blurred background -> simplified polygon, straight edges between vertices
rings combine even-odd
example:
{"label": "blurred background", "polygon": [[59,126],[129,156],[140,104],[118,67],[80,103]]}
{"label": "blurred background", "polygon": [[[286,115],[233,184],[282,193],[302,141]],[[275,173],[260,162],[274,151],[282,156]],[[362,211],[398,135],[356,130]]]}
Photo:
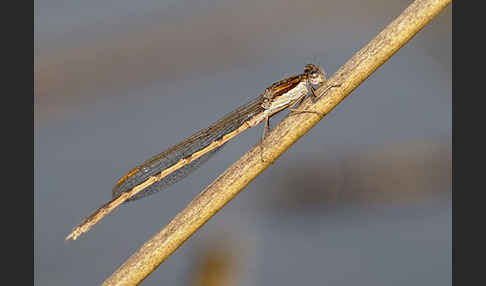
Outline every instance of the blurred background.
{"label": "blurred background", "polygon": [[[163,192],[120,207],[75,242],[65,242],[64,238],[82,219],[111,198],[112,186],[126,171],[216,120],[221,116],[258,95],[265,87],[286,76],[302,72],[305,63],[318,63],[331,75],[355,53],[404,10],[412,1],[385,0],[295,1],[154,1],[101,0],[69,1],[35,1],[35,205],[34,232],[35,285],[99,285],[149,238],[165,225],[214,179],[259,140],[262,126],[251,129],[231,141],[201,169]],[[451,159],[451,99],[452,16],[449,6],[308,133],[266,170],[151,274],[141,285],[356,285],[451,285]],[[273,126],[281,119],[281,115],[272,121]]]}

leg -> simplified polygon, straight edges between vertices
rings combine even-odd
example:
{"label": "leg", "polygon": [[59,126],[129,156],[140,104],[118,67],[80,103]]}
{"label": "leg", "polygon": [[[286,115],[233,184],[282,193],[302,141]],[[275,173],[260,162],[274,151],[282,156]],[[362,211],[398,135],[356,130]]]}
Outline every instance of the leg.
{"label": "leg", "polygon": [[[328,90],[334,87],[338,87],[342,85],[340,84],[337,84],[326,87],[321,96],[317,97],[314,92],[314,88],[313,87],[309,85],[309,89],[312,96],[311,97],[313,103],[314,103],[324,95],[326,94]],[[292,114],[303,113],[313,113],[321,116],[325,116],[325,114],[320,112],[308,110],[297,110],[294,108],[289,108],[290,111],[295,112]],[[300,103],[299,102],[299,106],[303,99],[299,99]]]}
{"label": "leg", "polygon": [[264,162],[263,153],[263,140],[264,140],[266,136],[267,130],[269,127],[269,117],[268,115],[265,119],[263,130],[262,136],[260,142],[260,152],[261,162]]}
{"label": "leg", "polygon": [[312,95],[312,99],[313,103],[314,103],[327,93],[329,89],[333,88],[334,87],[338,87],[342,85],[340,84],[334,84],[336,85],[332,85],[327,87],[326,88],[322,93],[321,96],[317,97],[314,92],[314,90],[311,86],[310,88],[313,96]]}
{"label": "leg", "polygon": [[312,113],[322,116],[322,117],[325,116],[325,113],[317,112],[318,111],[306,110],[298,110],[294,108],[289,108],[289,111],[292,111],[291,115],[303,113]]}
{"label": "leg", "polygon": [[312,96],[311,97],[313,101],[314,104],[314,98],[315,100],[316,96],[314,92],[314,89],[311,84],[309,80],[309,78],[307,78],[307,85],[309,88],[310,92]]}
{"label": "leg", "polygon": [[[289,106],[293,106],[296,107],[300,106],[305,98],[305,96],[302,96],[302,97],[289,104]],[[292,109],[291,107],[290,109]]]}
{"label": "leg", "polygon": [[[295,114],[304,113],[313,113],[319,115],[323,117],[325,114],[316,111],[306,110],[298,110],[295,108],[288,108],[289,111],[291,111],[291,115]],[[305,97],[303,97],[288,105],[290,106],[294,106],[298,107],[302,102]],[[312,91],[312,86],[311,89]]]}
{"label": "leg", "polygon": [[269,119],[268,115],[265,119],[264,126],[262,134],[261,142],[265,139],[267,131],[267,130],[269,127]]}

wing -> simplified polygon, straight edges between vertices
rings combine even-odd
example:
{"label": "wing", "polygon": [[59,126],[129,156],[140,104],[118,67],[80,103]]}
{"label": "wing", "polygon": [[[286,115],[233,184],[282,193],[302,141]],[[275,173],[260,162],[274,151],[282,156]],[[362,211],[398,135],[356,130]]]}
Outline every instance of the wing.
{"label": "wing", "polygon": [[[112,192],[113,199],[117,197],[122,193],[129,190],[165,169],[173,165],[179,161],[202,149],[225,134],[234,130],[241,126],[243,123],[264,110],[262,106],[262,97],[257,98],[241,106],[206,128],[197,132],[185,140],[173,146],[149,159],[133,169],[119,179],[115,185]],[[221,146],[211,151],[190,163],[180,168],[153,184],[144,189],[126,201],[133,201],[157,192],[183,179],[207,161],[218,151],[223,147]]]}
{"label": "wing", "polygon": [[265,90],[262,96],[266,99],[270,100],[282,94],[287,92],[292,89],[299,84],[299,82],[306,76],[303,74],[301,75],[294,75],[276,82],[267,88]]}

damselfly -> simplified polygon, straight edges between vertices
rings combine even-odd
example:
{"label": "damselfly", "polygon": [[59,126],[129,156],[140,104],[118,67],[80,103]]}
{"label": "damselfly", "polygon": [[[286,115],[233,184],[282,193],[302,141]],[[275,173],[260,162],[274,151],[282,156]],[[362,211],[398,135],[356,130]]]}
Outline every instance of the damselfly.
{"label": "damselfly", "polygon": [[306,65],[302,74],[294,75],[279,81],[266,88],[262,94],[255,99],[241,106],[206,128],[197,132],[190,137],[144,162],[127,173],[116,182],[112,192],[113,199],[102,206],[91,215],[83,220],[66,238],[74,240],[119,205],[127,201],[133,201],[157,192],[172,184],[176,183],[191,173],[213,156],[227,142],[240,133],[265,121],[262,138],[266,136],[270,117],[285,109],[296,110],[288,107],[299,105],[309,93],[316,100],[314,90],[324,84],[326,80],[325,72],[314,64]]}

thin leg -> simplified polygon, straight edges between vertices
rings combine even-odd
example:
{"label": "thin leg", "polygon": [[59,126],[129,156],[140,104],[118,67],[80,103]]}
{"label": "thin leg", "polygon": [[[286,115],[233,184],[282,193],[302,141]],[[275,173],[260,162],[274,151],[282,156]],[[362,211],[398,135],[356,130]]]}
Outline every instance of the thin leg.
{"label": "thin leg", "polygon": [[313,103],[314,103],[327,93],[329,89],[336,87],[338,87],[342,85],[340,84],[334,84],[336,85],[332,85],[327,87],[326,88],[321,95],[321,96],[318,97],[316,96],[312,87],[310,88],[312,92],[313,97],[312,98]]}
{"label": "thin leg", "polygon": [[268,115],[265,119],[265,120],[262,136],[261,140],[262,142],[265,138],[267,133],[267,131],[269,127],[269,118]]}
{"label": "thin leg", "polygon": [[291,115],[303,113],[312,113],[322,116],[322,117],[325,116],[325,113],[317,112],[318,111],[306,110],[298,110],[294,108],[289,108],[289,111],[292,111]]}
{"label": "thin leg", "polygon": [[[313,113],[322,116],[326,115],[324,114],[316,111],[306,110],[298,110],[295,108],[288,108],[289,111],[291,111],[291,115],[303,113]],[[300,106],[300,105],[305,97],[303,97],[288,105],[291,106],[296,106],[296,107]],[[311,89],[312,91],[312,88]]]}
{"label": "thin leg", "polygon": [[[314,103],[324,95],[326,94],[328,90],[334,87],[338,87],[342,85],[340,84],[336,84],[326,87],[326,88],[321,95],[322,96],[317,97],[314,92],[314,88],[313,87],[309,85],[309,89],[312,96],[311,97],[313,103]],[[321,116],[325,116],[325,113],[309,110],[298,110],[294,108],[290,108],[288,109],[294,113],[291,114],[308,113],[313,113]],[[299,99],[299,106],[303,99],[303,98],[301,99]],[[289,105],[292,106],[293,104]]]}
{"label": "thin leg", "polygon": [[299,99],[298,99],[289,105],[290,106],[292,106],[296,107],[300,106],[305,98],[305,96],[303,96]]}
{"label": "thin leg", "polygon": [[263,153],[263,140],[265,139],[267,131],[269,127],[269,117],[268,115],[265,119],[262,135],[261,140],[259,146],[260,144],[260,152],[261,162],[264,162]]}
{"label": "thin leg", "polygon": [[307,86],[309,87],[310,93],[311,93],[313,102],[315,101],[313,100],[317,97],[316,96],[314,92],[314,89],[311,84],[309,80],[309,78],[307,78]]}

